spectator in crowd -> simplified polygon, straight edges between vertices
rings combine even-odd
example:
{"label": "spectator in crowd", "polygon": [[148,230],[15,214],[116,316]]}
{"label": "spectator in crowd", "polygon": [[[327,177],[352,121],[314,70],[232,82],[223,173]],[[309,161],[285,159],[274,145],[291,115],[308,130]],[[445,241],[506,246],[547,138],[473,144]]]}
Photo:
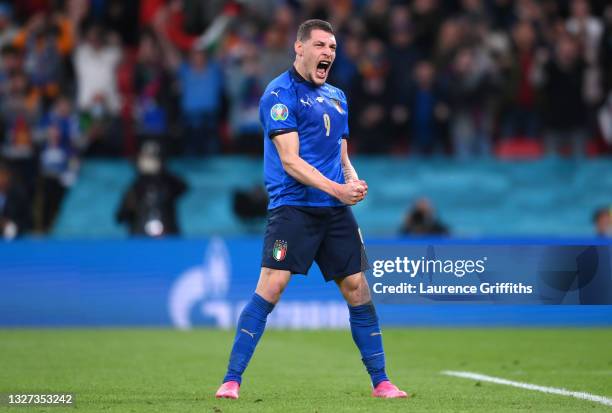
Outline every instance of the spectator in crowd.
{"label": "spectator in crowd", "polygon": [[158,2],[152,22],[155,26],[158,33],[162,38],[167,40],[172,47],[177,49],[182,53],[189,53],[196,45],[198,37],[189,33],[185,29],[185,21],[187,17],[184,12],[181,0],[169,0],[165,6],[162,2]]}
{"label": "spectator in crowd", "polygon": [[113,33],[107,33],[103,27],[97,24],[93,24],[86,28],[84,39],[78,43],[74,55],[74,64],[76,75],[77,97],[77,106],[81,114],[84,131],[88,136],[89,142],[87,152],[96,155],[118,155],[121,151],[122,143],[118,117],[121,105],[117,82],[116,70],[121,59],[121,50],[118,37]]}
{"label": "spectator in crowd", "polygon": [[351,90],[351,113],[349,117],[351,135],[360,150],[369,153],[384,153],[390,149],[389,140],[390,129],[389,112],[392,102],[392,96],[389,82],[387,78],[389,67],[384,44],[379,39],[371,38],[366,41],[363,55],[359,64],[360,71]]}
{"label": "spectator in crowd", "polygon": [[223,77],[221,69],[215,60],[211,59],[206,50],[191,50],[189,60],[180,64],[177,69],[177,76],[180,82],[181,98],[181,108],[185,131],[185,151],[187,155],[195,156],[218,153],[220,149],[220,141],[218,131],[218,125],[223,95]]}
{"label": "spectator in crowd", "polygon": [[390,38],[389,59],[394,86],[397,86],[402,93],[407,93],[409,89],[409,77],[404,73],[410,73],[414,66],[421,56],[414,43],[413,24],[409,8],[405,6],[395,6],[392,10],[392,14],[390,18],[390,25],[388,29]]}
{"label": "spectator in crowd", "polygon": [[487,3],[490,9],[490,16],[492,29],[495,31],[508,31],[513,23],[516,17],[513,11],[515,0],[496,0]]}
{"label": "spectator in crowd", "polygon": [[18,182],[13,177],[13,175],[7,164],[0,161],[0,238],[7,239],[12,239],[27,232],[31,227],[32,221],[30,203]]}
{"label": "spectator in crowd", "polygon": [[13,170],[22,180],[28,200],[33,199],[37,171],[35,137],[38,124],[42,111],[41,97],[37,90],[32,87],[27,76],[24,72],[18,71],[9,78],[7,92],[0,108],[0,113],[3,123],[4,141],[2,147],[2,156],[10,163]]}
{"label": "spectator in crowd", "polygon": [[105,27],[112,27],[115,32],[120,36],[121,44],[129,47],[133,47],[137,45],[139,32],[139,27],[135,23],[138,18],[140,5],[138,1],[110,0],[105,0],[103,4],[104,8],[100,17]]}
{"label": "spectator in crowd", "polygon": [[369,35],[384,42],[388,42],[388,29],[387,29],[390,16],[390,0],[373,0],[366,3],[365,9],[363,14],[363,18],[365,25],[365,27]]}
{"label": "spectator in crowd", "polygon": [[434,65],[429,61],[421,61],[416,66],[414,72],[414,87],[410,101],[410,115],[412,146],[412,150],[415,154],[426,155],[443,153],[445,147],[446,129],[449,112],[445,94],[436,82]]}
{"label": "spectator in crowd", "polygon": [[395,140],[395,146],[403,149],[409,137],[409,100],[413,84],[412,79],[408,74],[413,72],[415,66],[421,56],[414,43],[413,24],[411,18],[410,9],[406,6],[394,6],[391,13],[389,30],[390,46],[388,51],[390,68],[389,77],[393,101],[390,115],[391,129],[391,139]]}
{"label": "spectator in crowd", "polygon": [[362,45],[359,36],[348,30],[347,33],[338,33],[339,40],[337,46],[336,58],[332,67],[330,74],[330,83],[345,91],[345,93],[350,94],[352,86],[359,73],[358,63],[361,57],[361,49]]}
{"label": "spectator in crowd", "polygon": [[17,29],[13,23],[11,19],[11,11],[8,5],[0,3],[0,49],[1,49],[8,45],[12,45],[15,36],[17,32]]}
{"label": "spectator in crowd", "polygon": [[604,92],[604,99],[607,98],[606,94],[612,92],[612,5],[608,5],[605,10],[604,17],[604,31],[601,37],[598,54],[599,52],[598,60],[601,64],[602,82],[602,89]]}
{"label": "spectator in crowd", "polygon": [[4,45],[0,51],[0,86],[1,84],[0,92],[3,96],[7,90],[7,82],[10,76],[18,72],[23,71],[23,60],[20,51],[12,45]]}
{"label": "spectator in crowd", "polygon": [[568,33],[580,39],[584,49],[585,58],[588,62],[592,62],[598,58],[598,50],[604,29],[601,19],[591,14],[590,6],[588,0],[572,0],[570,3],[571,16],[566,20],[566,28]]}
{"label": "spectator in crowd", "polygon": [[105,111],[111,114],[117,114],[120,109],[120,99],[116,79],[116,70],[121,58],[121,50],[115,33],[107,33],[103,26],[93,24],[86,28],[84,39],[77,45],[74,55],[74,64],[76,73],[78,109],[85,112]]}
{"label": "spectator in crowd", "polygon": [[295,39],[290,39],[288,30],[281,26],[272,24],[264,33],[264,43],[259,51],[262,67],[266,68],[261,77],[262,86],[264,87],[274,78],[284,71],[288,69],[288,62],[292,61],[293,57],[293,50],[292,46]]}
{"label": "spectator in crowd", "polygon": [[199,156],[218,153],[221,148],[219,132],[219,125],[224,95],[224,81],[222,69],[218,61],[207,51],[199,47],[194,42],[186,60],[164,34],[163,28],[158,23],[155,28],[164,53],[166,64],[171,68],[178,83],[178,89],[180,93],[180,105],[181,119],[183,130],[183,144],[184,154],[190,156]]}
{"label": "spectator in crowd", "polygon": [[460,18],[464,21],[468,28],[473,31],[477,31],[482,25],[487,24],[488,18],[486,11],[486,3],[482,0],[461,0],[461,5]]}
{"label": "spectator in crowd", "polygon": [[439,29],[444,19],[439,0],[415,0],[412,4],[412,14],[414,25],[415,44],[422,56],[427,59],[431,58],[432,51],[435,50],[435,45]]}
{"label": "spectator in crowd", "polygon": [[425,236],[428,235],[448,235],[449,232],[447,226],[437,218],[435,211],[428,198],[420,198],[415,203],[411,209],[407,213],[401,228],[401,233],[407,235]]}
{"label": "spectator in crowd", "polygon": [[599,110],[597,114],[597,123],[601,132],[602,137],[605,142],[612,146],[612,91],[610,91],[605,101]]}
{"label": "spectator in crowd", "polygon": [[593,216],[593,222],[595,226],[595,231],[597,236],[604,237],[612,237],[612,207],[604,207],[596,210]]}
{"label": "spectator in crowd", "polygon": [[63,78],[63,54],[70,52],[72,46],[71,25],[58,14],[49,19],[40,14],[31,18],[26,27],[16,35],[14,42],[24,53],[24,69],[32,85],[46,101],[50,101],[58,95],[61,82]]}
{"label": "spectator in crowd", "polygon": [[488,103],[488,97],[492,87],[488,69],[477,63],[474,49],[464,48],[459,50],[455,57],[449,79],[449,99],[451,107],[450,132],[453,146],[453,150],[457,157],[462,158],[486,155],[490,153],[493,124],[493,114]]}
{"label": "spectator in crowd", "polygon": [[157,143],[151,141],[144,144],[137,159],[137,165],[138,175],[126,191],[116,214],[117,222],[127,224],[131,235],[136,236],[159,237],[169,235],[179,235],[180,231],[176,211],[176,204],[187,188],[185,182],[179,177],[171,173],[165,166]]}
{"label": "spectator in crowd", "polygon": [[537,69],[536,38],[536,33],[530,22],[520,21],[512,28],[513,52],[504,59],[503,73],[505,89],[503,112],[502,138],[509,138],[522,137],[537,138],[539,124],[538,120],[536,88],[535,83],[535,73]]}
{"label": "spectator in crowd", "polygon": [[464,29],[462,24],[457,19],[449,19],[443,23],[438,34],[436,45],[433,54],[432,58],[439,76],[443,77],[448,75],[451,70],[453,60],[459,48],[463,46]]}
{"label": "spectator in crowd", "polygon": [[57,100],[47,122],[39,158],[40,166],[40,178],[39,198],[42,203],[42,209],[40,229],[45,232],[49,232],[57,214],[62,200],[66,191],[75,181],[79,164],[77,155],[79,146],[81,143],[77,116],[72,114],[71,101],[64,95]]}
{"label": "spectator in crowd", "polygon": [[569,35],[562,37],[556,45],[554,57],[544,65],[542,84],[543,94],[545,98],[545,106],[546,142],[549,153],[560,153],[563,146],[570,146],[572,152],[577,155],[584,154],[587,136],[586,119],[587,110],[583,92],[585,69],[585,63],[579,53],[578,45],[575,39]]}
{"label": "spectator in crowd", "polygon": [[[605,99],[605,94],[602,90],[602,77],[599,59],[599,49],[604,30],[604,25],[600,17],[592,16],[590,4],[588,0],[572,0],[570,6],[571,14],[566,23],[566,29],[568,34],[576,39],[578,44],[577,52],[584,63],[584,71],[582,89],[583,99],[590,113]],[[588,123],[593,118],[585,117]],[[559,36],[561,39],[566,36]]]}
{"label": "spectator in crowd", "polygon": [[260,63],[257,45],[247,40],[242,43],[236,55],[231,57],[231,62],[227,64],[226,76],[234,81],[226,83],[227,92],[230,102],[229,123],[231,133],[233,137],[233,148],[235,152],[260,153],[263,148],[261,127],[259,117],[259,101],[263,92],[261,81],[262,68]]}
{"label": "spectator in crowd", "polygon": [[151,139],[160,141],[163,147],[163,140],[168,134],[170,117],[172,105],[172,93],[171,89],[172,83],[171,75],[165,66],[161,47],[156,33],[152,31],[146,31],[141,35],[137,59],[133,72],[135,99],[136,132],[142,141]]}

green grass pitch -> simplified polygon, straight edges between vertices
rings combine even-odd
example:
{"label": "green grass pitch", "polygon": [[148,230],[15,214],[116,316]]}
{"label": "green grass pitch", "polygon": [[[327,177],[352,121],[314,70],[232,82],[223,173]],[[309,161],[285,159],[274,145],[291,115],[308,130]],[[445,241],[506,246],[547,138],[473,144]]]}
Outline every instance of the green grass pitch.
{"label": "green grass pitch", "polygon": [[612,411],[611,407],[593,402],[488,383],[440,375],[441,370],[469,371],[513,380],[612,397],[612,329],[388,329],[383,330],[389,374],[393,381],[405,390],[416,393],[412,399],[394,400],[372,399],[367,375],[348,331],[266,331],[245,376],[239,400],[216,400],[214,394],[223,376],[234,332],[213,330],[180,331],[136,329],[0,330],[0,392],[31,393],[70,392],[76,394],[76,407],[0,407],[0,411],[93,412],[362,412],[517,412],[589,412]]}

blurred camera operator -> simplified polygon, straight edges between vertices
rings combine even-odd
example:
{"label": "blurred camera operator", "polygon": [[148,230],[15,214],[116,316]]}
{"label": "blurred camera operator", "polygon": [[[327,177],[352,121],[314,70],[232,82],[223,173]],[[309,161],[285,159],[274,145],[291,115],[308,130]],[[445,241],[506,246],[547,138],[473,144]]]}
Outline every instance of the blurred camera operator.
{"label": "blurred camera operator", "polygon": [[183,180],[170,172],[165,168],[158,143],[153,142],[147,142],[143,145],[137,160],[137,167],[138,175],[125,194],[116,215],[117,222],[127,224],[131,235],[136,236],[159,237],[167,235],[178,235],[180,231],[176,215],[176,203],[178,199],[186,190],[187,186]]}
{"label": "blurred camera operator", "polygon": [[428,198],[419,198],[414,204],[411,209],[406,215],[402,227],[400,231],[402,234],[414,236],[444,236],[449,234],[448,227],[440,220],[439,220],[431,203]]}

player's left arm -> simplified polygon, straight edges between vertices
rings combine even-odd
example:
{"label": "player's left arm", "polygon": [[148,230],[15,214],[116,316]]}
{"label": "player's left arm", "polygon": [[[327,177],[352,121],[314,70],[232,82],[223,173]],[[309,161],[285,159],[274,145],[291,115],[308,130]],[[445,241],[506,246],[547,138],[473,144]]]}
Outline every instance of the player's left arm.
{"label": "player's left arm", "polygon": [[345,180],[346,183],[354,181],[359,181],[364,188],[364,198],[367,194],[368,186],[364,180],[360,180],[357,173],[350,160],[348,153],[348,148],[347,139],[342,139],[341,148],[341,164]]}

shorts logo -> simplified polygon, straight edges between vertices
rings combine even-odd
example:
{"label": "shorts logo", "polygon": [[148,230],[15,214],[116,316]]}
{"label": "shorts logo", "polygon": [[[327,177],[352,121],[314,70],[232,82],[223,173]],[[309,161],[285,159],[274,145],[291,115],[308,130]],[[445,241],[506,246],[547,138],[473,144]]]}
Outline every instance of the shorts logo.
{"label": "shorts logo", "polygon": [[278,103],[273,106],[272,107],[270,113],[271,118],[276,121],[283,121],[287,119],[288,117],[288,110],[287,106],[281,103]]}
{"label": "shorts logo", "polygon": [[275,260],[280,262],[284,260],[286,256],[287,248],[287,242],[283,240],[276,240],[274,244],[273,251],[272,255]]}

